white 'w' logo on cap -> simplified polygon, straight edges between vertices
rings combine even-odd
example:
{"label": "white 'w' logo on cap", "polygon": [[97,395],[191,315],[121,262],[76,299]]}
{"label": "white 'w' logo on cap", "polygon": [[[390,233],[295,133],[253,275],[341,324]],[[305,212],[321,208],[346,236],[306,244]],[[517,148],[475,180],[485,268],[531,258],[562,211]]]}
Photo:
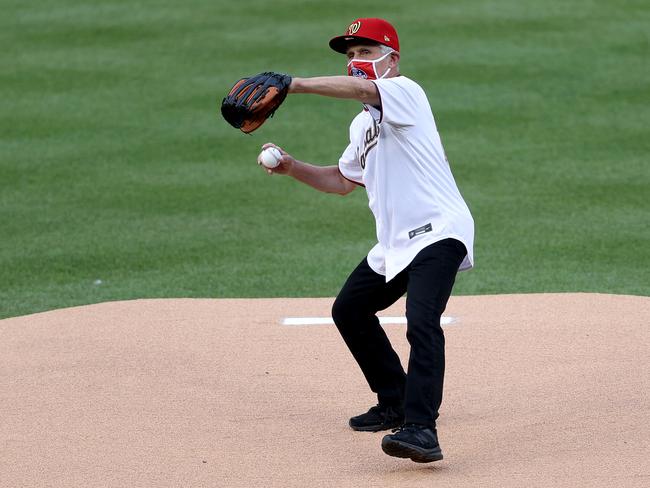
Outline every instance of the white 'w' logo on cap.
{"label": "white 'w' logo on cap", "polygon": [[349,26],[348,31],[348,35],[353,35],[357,33],[361,26],[361,21],[357,21]]}

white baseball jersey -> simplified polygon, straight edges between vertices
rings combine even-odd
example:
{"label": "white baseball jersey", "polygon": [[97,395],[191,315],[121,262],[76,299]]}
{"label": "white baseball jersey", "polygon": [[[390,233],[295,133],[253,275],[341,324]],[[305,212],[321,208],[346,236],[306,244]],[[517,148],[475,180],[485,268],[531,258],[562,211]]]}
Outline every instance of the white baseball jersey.
{"label": "white baseball jersey", "polygon": [[369,206],[376,220],[377,243],[368,254],[368,263],[374,271],[385,276],[387,283],[407,266],[424,247],[446,238],[454,238],[464,243],[468,253],[458,270],[470,269],[473,265],[474,220],[457,187],[449,166],[426,95],[419,85],[407,77],[399,76],[391,78],[373,80],[378,89],[381,101],[381,110],[368,106],[354,118],[350,127],[350,143],[339,160],[339,170],[344,177],[365,187],[369,200]]}

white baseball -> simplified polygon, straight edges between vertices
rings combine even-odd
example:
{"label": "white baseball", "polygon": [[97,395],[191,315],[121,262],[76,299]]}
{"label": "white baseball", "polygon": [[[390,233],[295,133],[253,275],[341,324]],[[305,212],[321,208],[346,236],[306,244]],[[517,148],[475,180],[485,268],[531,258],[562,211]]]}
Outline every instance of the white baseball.
{"label": "white baseball", "polygon": [[270,168],[274,168],[279,165],[279,161],[282,156],[281,152],[275,147],[268,147],[261,152],[260,156],[260,160],[265,167]]}

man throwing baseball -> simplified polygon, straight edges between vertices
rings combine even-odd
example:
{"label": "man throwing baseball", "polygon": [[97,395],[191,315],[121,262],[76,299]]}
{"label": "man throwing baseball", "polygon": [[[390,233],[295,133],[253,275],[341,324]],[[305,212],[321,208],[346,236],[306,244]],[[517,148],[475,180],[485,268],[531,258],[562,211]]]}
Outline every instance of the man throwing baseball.
{"label": "man throwing baseball", "polygon": [[[442,398],[445,362],[444,337],[440,322],[458,271],[473,267],[474,222],[453,178],[426,95],[417,83],[399,73],[399,41],[394,27],[383,19],[363,18],[354,21],[342,36],[333,37],[329,44],[332,49],[347,56],[348,76],[292,78],[288,94],[303,93],[358,100],[364,107],[352,122],[349,131],[350,142],[336,165],[323,167],[300,161],[282,150],[278,166],[266,171],[290,176],[321,191],[346,195],[358,185],[365,187],[376,223],[377,243],[346,280],[332,308],[332,315],[338,329],[378,400],[378,404],[367,412],[349,419],[350,428],[359,431],[377,431],[399,428],[382,439],[382,448],[387,454],[420,462],[429,462],[443,459],[435,427]],[[390,306],[406,293],[407,339],[411,346],[406,374],[375,313]]]}

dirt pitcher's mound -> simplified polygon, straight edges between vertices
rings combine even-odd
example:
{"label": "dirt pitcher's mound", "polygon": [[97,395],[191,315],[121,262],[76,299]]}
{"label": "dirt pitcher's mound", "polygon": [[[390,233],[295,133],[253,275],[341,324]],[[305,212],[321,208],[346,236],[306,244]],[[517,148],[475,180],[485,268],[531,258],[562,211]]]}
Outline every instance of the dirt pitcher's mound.
{"label": "dirt pitcher's mound", "polygon": [[[438,430],[446,460],[426,466],[389,457],[380,450],[382,434],[358,433],[347,428],[347,419],[375,404],[362,376],[333,325],[291,326],[280,323],[284,317],[328,317],[331,299],[181,300],[144,300],[79,307],[0,321],[0,487],[33,487],[447,487],[484,486],[505,487],[638,487],[650,485],[649,327],[650,298],[586,294],[453,297],[445,314],[456,320],[447,326],[447,386]],[[408,351],[403,325],[385,325],[389,335],[405,364]],[[383,315],[403,315],[402,300]]]}

